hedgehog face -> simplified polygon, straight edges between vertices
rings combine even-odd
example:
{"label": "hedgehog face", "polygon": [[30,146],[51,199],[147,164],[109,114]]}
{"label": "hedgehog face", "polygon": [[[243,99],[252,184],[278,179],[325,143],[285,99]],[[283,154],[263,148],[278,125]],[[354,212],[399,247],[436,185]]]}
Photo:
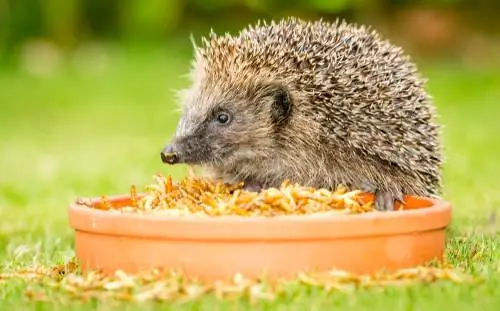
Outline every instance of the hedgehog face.
{"label": "hedgehog face", "polygon": [[[287,119],[291,112],[292,104],[289,94],[285,88],[280,85],[265,83],[255,83],[249,88],[230,88],[223,89],[205,83],[198,87],[193,86],[184,100],[183,112],[177,126],[176,132],[171,144],[166,147],[162,153],[163,162],[172,164],[183,163],[194,165],[208,165],[216,167],[233,167],[244,162],[258,161],[260,159],[268,159],[273,149],[274,143],[273,134]],[[232,85],[226,82],[226,86]]]}

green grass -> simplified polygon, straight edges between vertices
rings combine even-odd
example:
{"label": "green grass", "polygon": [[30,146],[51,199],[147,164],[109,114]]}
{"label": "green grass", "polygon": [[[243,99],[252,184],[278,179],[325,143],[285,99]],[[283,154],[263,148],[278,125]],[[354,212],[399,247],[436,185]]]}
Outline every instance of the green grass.
{"label": "green grass", "polygon": [[[190,51],[180,48],[167,51],[150,49],[132,49],[115,54],[105,71],[99,74],[85,73],[68,66],[48,77],[38,78],[10,68],[0,72],[0,264],[3,270],[35,264],[53,265],[61,263],[73,257],[73,234],[67,220],[67,205],[77,196],[91,196],[126,192],[130,184],[142,185],[152,181],[152,175],[157,172],[172,173],[177,178],[184,174],[184,168],[165,168],[159,161],[159,152],[174,130],[177,116],[174,112],[173,91],[187,83],[181,76],[187,72]],[[448,252],[454,264],[468,272],[485,277],[485,282],[480,285],[457,285],[445,283],[402,288],[364,289],[351,294],[327,293],[303,286],[290,288],[288,294],[274,302],[263,302],[257,306],[262,309],[291,310],[328,310],[334,308],[349,308],[355,310],[500,310],[500,178],[500,172],[497,160],[500,156],[500,128],[497,117],[500,94],[499,68],[471,70],[454,64],[429,64],[421,69],[429,79],[429,88],[436,101],[445,129],[446,162],[445,171],[445,195],[454,205],[454,218],[450,233]],[[244,300],[219,302],[210,296],[199,301],[186,304],[125,304],[89,302],[81,303],[54,293],[50,303],[32,303],[23,294],[28,284],[18,281],[8,281],[0,285],[0,305],[2,310],[115,309],[140,310],[189,308],[203,310],[250,308]]]}

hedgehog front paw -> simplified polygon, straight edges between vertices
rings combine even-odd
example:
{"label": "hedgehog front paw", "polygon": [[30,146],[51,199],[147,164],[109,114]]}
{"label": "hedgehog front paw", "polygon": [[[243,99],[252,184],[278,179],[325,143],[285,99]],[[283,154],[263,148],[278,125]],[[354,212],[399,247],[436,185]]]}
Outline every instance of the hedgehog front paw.
{"label": "hedgehog front paw", "polygon": [[244,190],[251,192],[260,192],[263,188],[264,187],[260,184],[256,182],[250,181],[245,181],[243,187]]}
{"label": "hedgehog front paw", "polygon": [[388,191],[376,191],[375,194],[375,209],[379,211],[393,211],[394,209],[395,201],[395,197]]}
{"label": "hedgehog front paw", "polygon": [[386,190],[376,190],[375,193],[375,209],[379,211],[393,211],[395,208],[396,201],[401,201],[402,203],[402,195],[398,194],[394,194],[393,192]]}

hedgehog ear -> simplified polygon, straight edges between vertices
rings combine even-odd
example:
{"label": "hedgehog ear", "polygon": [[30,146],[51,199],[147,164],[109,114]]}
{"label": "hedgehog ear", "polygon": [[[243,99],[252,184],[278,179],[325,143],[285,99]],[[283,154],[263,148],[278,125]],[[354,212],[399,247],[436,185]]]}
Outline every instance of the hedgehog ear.
{"label": "hedgehog ear", "polygon": [[280,86],[276,86],[273,90],[272,94],[273,100],[271,107],[271,116],[274,122],[279,124],[287,120],[291,113],[292,109],[292,103],[290,95],[288,91],[284,87]]}

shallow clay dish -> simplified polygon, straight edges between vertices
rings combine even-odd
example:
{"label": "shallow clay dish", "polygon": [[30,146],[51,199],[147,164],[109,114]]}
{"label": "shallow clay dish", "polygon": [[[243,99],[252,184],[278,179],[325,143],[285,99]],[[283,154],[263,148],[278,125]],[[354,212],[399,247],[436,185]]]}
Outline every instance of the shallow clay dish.
{"label": "shallow clay dish", "polygon": [[[76,234],[75,238],[76,254],[83,271],[96,270],[109,273],[119,270],[132,273],[151,268],[182,269],[189,277],[205,279],[218,279],[230,277],[239,272],[248,277],[269,276],[291,276],[300,271],[339,269],[357,273],[368,273],[383,270],[390,271],[419,265],[431,260],[442,258],[445,247],[445,230],[451,220],[451,205],[445,201],[416,197],[406,197],[405,211],[391,212],[374,212],[352,215],[310,216],[280,216],[275,218],[226,216],[209,217],[197,216],[192,217],[108,212],[74,204],[69,209],[70,223]],[[111,204],[125,206],[129,201],[129,195],[109,197]],[[372,195],[366,195],[365,199],[373,199]]]}

